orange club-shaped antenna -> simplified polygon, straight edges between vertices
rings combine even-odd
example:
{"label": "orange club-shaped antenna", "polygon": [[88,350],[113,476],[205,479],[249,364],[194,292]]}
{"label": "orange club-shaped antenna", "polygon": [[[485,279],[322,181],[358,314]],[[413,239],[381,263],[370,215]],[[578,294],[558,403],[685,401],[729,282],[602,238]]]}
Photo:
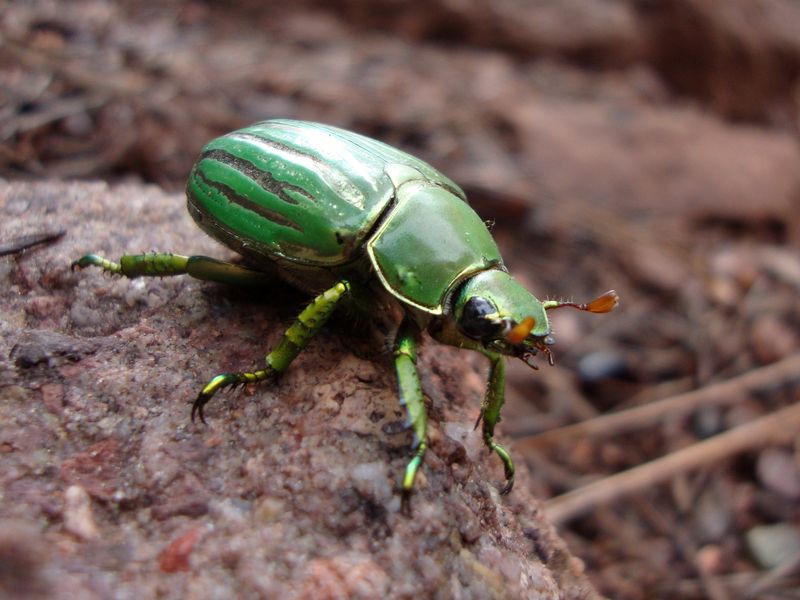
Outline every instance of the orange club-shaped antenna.
{"label": "orange club-shaped antenna", "polygon": [[543,306],[547,310],[564,307],[571,307],[580,310],[598,314],[607,313],[611,311],[619,305],[619,296],[615,290],[610,290],[587,303],[581,303],[557,301],[553,300],[543,302]]}

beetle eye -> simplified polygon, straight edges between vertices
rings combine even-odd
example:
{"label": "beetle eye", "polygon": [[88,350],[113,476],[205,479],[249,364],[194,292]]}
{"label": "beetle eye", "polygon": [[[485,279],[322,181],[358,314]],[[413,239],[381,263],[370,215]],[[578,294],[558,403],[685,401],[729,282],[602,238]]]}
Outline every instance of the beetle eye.
{"label": "beetle eye", "polygon": [[479,296],[473,296],[465,304],[459,321],[459,325],[463,333],[468,336],[475,339],[484,339],[496,336],[503,327],[502,323],[490,317],[497,315],[497,309],[491,301]]}

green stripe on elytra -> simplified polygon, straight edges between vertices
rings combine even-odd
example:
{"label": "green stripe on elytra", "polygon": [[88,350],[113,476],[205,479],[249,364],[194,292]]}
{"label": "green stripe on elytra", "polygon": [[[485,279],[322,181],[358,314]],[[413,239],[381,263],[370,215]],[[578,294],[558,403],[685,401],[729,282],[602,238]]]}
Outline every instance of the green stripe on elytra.
{"label": "green stripe on elytra", "polygon": [[240,140],[267,146],[278,152],[288,155],[312,161],[321,171],[330,171],[330,165],[319,157],[314,155],[313,153],[305,152],[299,149],[266,136],[253,132],[238,131],[230,134],[227,137]]}
{"label": "green stripe on elytra", "polygon": [[270,149],[277,154],[281,154],[294,160],[299,165],[306,163],[305,167],[311,171],[318,173],[321,177],[335,192],[340,198],[349,204],[363,210],[365,203],[364,194],[353,184],[348,175],[313,153],[304,151],[271,138],[258,132],[239,131],[227,135],[224,139],[235,140],[252,144],[264,151],[265,148]]}
{"label": "green stripe on elytra", "polygon": [[258,167],[250,161],[235,155],[223,149],[212,149],[203,152],[200,158],[214,160],[230,166],[247,176],[263,189],[273,194],[285,202],[296,205],[299,201],[286,191],[300,195],[313,202],[315,198],[309,192],[299,186],[278,180],[269,172]]}
{"label": "green stripe on elytra", "polygon": [[294,229],[302,234],[304,230],[301,225],[279,213],[268,209],[240,194],[230,187],[222,183],[208,179],[203,172],[202,167],[194,171],[194,175],[198,178],[206,185],[216,190],[226,198],[230,202],[257,214],[278,225]]}

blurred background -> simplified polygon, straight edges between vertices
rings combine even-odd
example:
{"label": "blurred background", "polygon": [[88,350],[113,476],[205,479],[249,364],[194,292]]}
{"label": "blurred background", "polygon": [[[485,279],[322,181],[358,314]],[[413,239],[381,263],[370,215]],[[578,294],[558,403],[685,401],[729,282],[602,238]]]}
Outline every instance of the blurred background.
{"label": "blurred background", "polygon": [[[800,3],[794,0],[398,0],[194,1],[0,1],[0,176],[10,179],[77,178],[150,182],[177,192],[202,145],[219,134],[266,118],[287,117],[327,122],[378,138],[422,157],[462,185],[476,210],[490,222],[512,273],[540,297],[586,300],[612,287],[622,295],[621,310],[600,319],[568,311],[554,315],[556,366],[535,373],[514,365],[501,436],[517,438],[518,455],[532,466],[536,494],[544,500],[642,464],[644,477],[628,494],[572,511],[548,502],[559,529],[599,590],[612,598],[798,598],[800,579],[800,444],[795,420],[763,421],[799,402],[800,301]],[[615,411],[639,407],[699,389],[708,391],[652,419],[633,412],[626,426],[543,437],[542,432]],[[646,480],[654,460],[689,448],[693,453],[668,475]],[[714,453],[702,443],[752,424],[769,424]]]}

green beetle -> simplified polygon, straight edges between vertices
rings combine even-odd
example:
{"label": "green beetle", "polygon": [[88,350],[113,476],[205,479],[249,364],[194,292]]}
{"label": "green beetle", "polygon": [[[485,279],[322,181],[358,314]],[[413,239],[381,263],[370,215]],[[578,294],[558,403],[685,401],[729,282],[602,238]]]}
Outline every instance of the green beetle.
{"label": "green beetle", "polygon": [[507,451],[493,440],[504,398],[505,376],[504,355],[520,358],[532,367],[531,357],[542,351],[552,365],[549,347],[553,342],[546,310],[568,306],[595,313],[611,311],[619,300],[613,290],[586,304],[537,300],[507,273],[499,251],[483,220],[469,207],[464,193],[456,184],[428,164],[393,147],[364,136],[322,124],[290,120],[271,120],[232,132],[207,144],[193,168],[187,183],[188,211],[202,230],[246,258],[247,267],[210,258],[163,253],[123,256],[118,264],[91,253],[74,262],[73,267],[95,266],[128,277],[188,274],[198,279],[237,284],[264,284],[272,273],[316,296],[285,333],[260,370],[222,374],[212,378],[195,399],[191,415],[205,422],[203,408],[221,388],[258,382],[284,372],[340,303],[347,303],[395,331],[394,360],[399,386],[400,402],[406,406],[409,424],[415,435],[414,453],[402,479],[403,498],[406,502],[427,447],[427,413],[416,366],[418,339],[425,328],[439,342],[484,353],[491,363],[488,386],[479,417],[485,443],[504,463],[506,482],[501,493],[510,492],[514,482],[514,465]]}

